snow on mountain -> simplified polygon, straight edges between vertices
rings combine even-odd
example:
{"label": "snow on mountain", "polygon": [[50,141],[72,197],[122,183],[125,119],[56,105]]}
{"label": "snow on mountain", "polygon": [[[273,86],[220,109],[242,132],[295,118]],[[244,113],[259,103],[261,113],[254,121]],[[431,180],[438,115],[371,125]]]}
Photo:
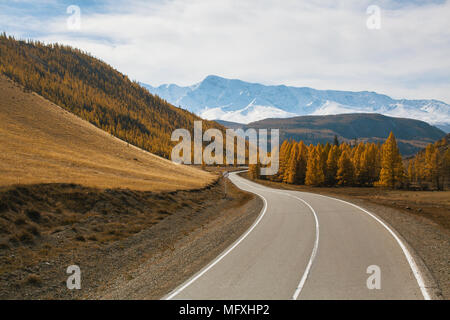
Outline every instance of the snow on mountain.
{"label": "snow on mountain", "polygon": [[295,117],[296,114],[287,112],[283,110],[274,107],[254,105],[250,105],[240,110],[224,112],[220,107],[214,108],[204,109],[204,111],[200,112],[199,116],[205,119],[218,120],[218,119],[228,121],[242,123],[246,124],[252,122],[269,118],[284,118]]}
{"label": "snow on mountain", "polygon": [[216,76],[208,76],[201,82],[191,86],[183,87],[173,84],[168,84],[155,87],[143,84],[150,92],[159,96],[171,103],[193,112],[206,119],[212,120],[216,119],[243,123],[247,123],[268,118],[283,118],[301,115],[324,115],[348,113],[379,113],[390,116],[418,119],[437,126],[448,132],[450,125],[450,105],[436,100],[399,100],[393,99],[386,95],[366,91],[356,92],[329,90],[320,90],[304,87],[291,87],[283,85],[270,86],[233,79],[227,79]]}

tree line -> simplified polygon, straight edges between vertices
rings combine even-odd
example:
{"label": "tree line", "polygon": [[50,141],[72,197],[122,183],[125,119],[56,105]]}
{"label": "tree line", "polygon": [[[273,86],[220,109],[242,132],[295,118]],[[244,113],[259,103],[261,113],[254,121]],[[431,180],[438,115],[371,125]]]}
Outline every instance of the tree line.
{"label": "tree line", "polygon": [[353,145],[345,143],[339,144],[336,136],[333,144],[305,145],[303,141],[284,141],[280,148],[279,155],[280,166],[277,174],[272,176],[259,176],[261,164],[249,165],[249,174],[252,179],[266,179],[277,182],[292,184],[314,186],[379,186],[393,188],[416,188],[425,189],[429,188],[441,190],[450,182],[450,153],[448,140],[445,138],[427,146],[425,150],[419,153],[414,157],[406,160],[402,159],[394,134],[391,132],[387,140],[382,144],[360,142]]}
{"label": "tree line", "polygon": [[[47,44],[37,41],[19,41],[3,33],[0,37],[0,72],[21,85],[28,91],[33,91],[54,103],[115,136],[134,145],[161,156],[168,158],[175,143],[171,141],[171,133],[178,128],[185,128],[192,131],[194,120],[202,120],[192,113],[173,106],[157,96],[151,94],[137,83],[105,63],[83,51],[71,47],[58,44]],[[215,128],[224,131],[224,127],[212,121],[203,121],[204,129]]]}

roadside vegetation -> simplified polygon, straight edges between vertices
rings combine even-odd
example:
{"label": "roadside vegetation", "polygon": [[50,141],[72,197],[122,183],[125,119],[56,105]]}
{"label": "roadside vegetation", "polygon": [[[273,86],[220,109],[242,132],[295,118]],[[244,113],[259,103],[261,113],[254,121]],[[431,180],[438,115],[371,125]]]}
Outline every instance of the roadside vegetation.
{"label": "roadside vegetation", "polygon": [[367,143],[362,142],[351,145],[345,142],[340,145],[336,137],[333,144],[322,144],[306,146],[303,141],[284,141],[280,149],[280,168],[276,175],[265,177],[260,175],[260,164],[250,165],[250,178],[255,179],[266,179],[271,181],[297,185],[328,187],[338,186],[343,187],[353,186],[364,187],[370,187],[374,186],[398,189],[442,190],[450,185],[450,159],[449,136],[427,146],[425,150],[420,152],[414,157],[404,160],[402,158],[394,134],[391,132],[388,138],[383,144]]}
{"label": "roadside vegetation", "polygon": [[[224,188],[219,175],[206,172],[190,166],[178,165],[120,140],[34,93],[25,91],[23,86],[0,74],[0,145],[2,149],[0,156],[0,299],[69,299],[85,297],[98,298],[109,292],[104,287],[118,280],[127,282],[134,277],[134,270],[144,263],[150,263],[153,278],[149,283],[149,291],[142,298],[158,298],[197,271],[234,241],[254,220],[262,205],[259,199],[228,184],[228,196],[224,198]],[[79,265],[83,273],[82,291],[71,291],[66,288],[66,268],[73,264]],[[169,260],[161,264],[161,258]]]}

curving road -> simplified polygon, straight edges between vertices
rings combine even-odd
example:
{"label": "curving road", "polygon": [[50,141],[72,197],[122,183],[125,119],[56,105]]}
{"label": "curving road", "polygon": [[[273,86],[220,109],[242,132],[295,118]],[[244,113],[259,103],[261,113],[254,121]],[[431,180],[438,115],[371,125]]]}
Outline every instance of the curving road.
{"label": "curving road", "polygon": [[[165,299],[430,299],[422,277],[409,251],[391,229],[376,217],[359,207],[344,201],[310,193],[280,190],[259,185],[234,174],[230,174],[229,179],[239,188],[259,195],[264,200],[264,208],[252,227],[224,252],[198,273],[165,297]],[[380,289],[367,289],[367,279],[372,275],[367,273],[367,267],[375,265],[380,268]]]}

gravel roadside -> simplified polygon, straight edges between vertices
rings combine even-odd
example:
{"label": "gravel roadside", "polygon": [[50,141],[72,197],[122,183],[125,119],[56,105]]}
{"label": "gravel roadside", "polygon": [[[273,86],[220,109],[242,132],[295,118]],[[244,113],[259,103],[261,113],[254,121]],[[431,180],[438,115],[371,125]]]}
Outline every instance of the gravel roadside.
{"label": "gravel roadside", "polygon": [[[256,182],[275,188],[317,193],[348,201],[360,206],[375,214],[392,227],[410,248],[418,263],[420,268],[424,271],[426,279],[435,298],[441,299],[450,300],[450,231],[447,227],[449,218],[445,213],[446,208],[437,207],[435,210],[441,210],[439,220],[434,217],[428,217],[422,212],[411,210],[411,208],[393,207],[391,202],[383,202],[376,198],[370,196],[370,188],[364,188],[364,199],[359,198],[358,193],[358,188],[352,188],[354,195],[344,195],[345,191],[338,188],[317,188],[301,186],[289,185],[262,180]],[[242,176],[247,178],[245,172]]]}
{"label": "gravel roadside", "polygon": [[[0,249],[0,299],[157,299],[170,291],[200,269],[232,243],[254,222],[262,207],[262,202],[257,196],[241,191],[228,182],[228,195],[224,199],[223,178],[217,183],[202,190],[173,192],[165,194],[156,194],[125,191],[113,191],[109,198],[103,193],[93,194],[94,190],[84,190],[93,197],[100,197],[107,207],[107,213],[94,214],[95,220],[83,213],[79,205],[87,206],[86,197],[71,201],[78,219],[74,224],[56,229],[64,231],[41,233],[32,242]],[[78,265],[81,270],[81,290],[68,290],[65,283],[69,276],[65,271],[69,265]],[[107,232],[108,238],[100,238],[106,232],[98,232],[95,240],[83,239],[84,241],[73,240],[83,232],[113,225],[114,235]],[[43,200],[37,199],[33,205],[43,207]],[[42,231],[45,225],[43,221],[40,225]]]}

